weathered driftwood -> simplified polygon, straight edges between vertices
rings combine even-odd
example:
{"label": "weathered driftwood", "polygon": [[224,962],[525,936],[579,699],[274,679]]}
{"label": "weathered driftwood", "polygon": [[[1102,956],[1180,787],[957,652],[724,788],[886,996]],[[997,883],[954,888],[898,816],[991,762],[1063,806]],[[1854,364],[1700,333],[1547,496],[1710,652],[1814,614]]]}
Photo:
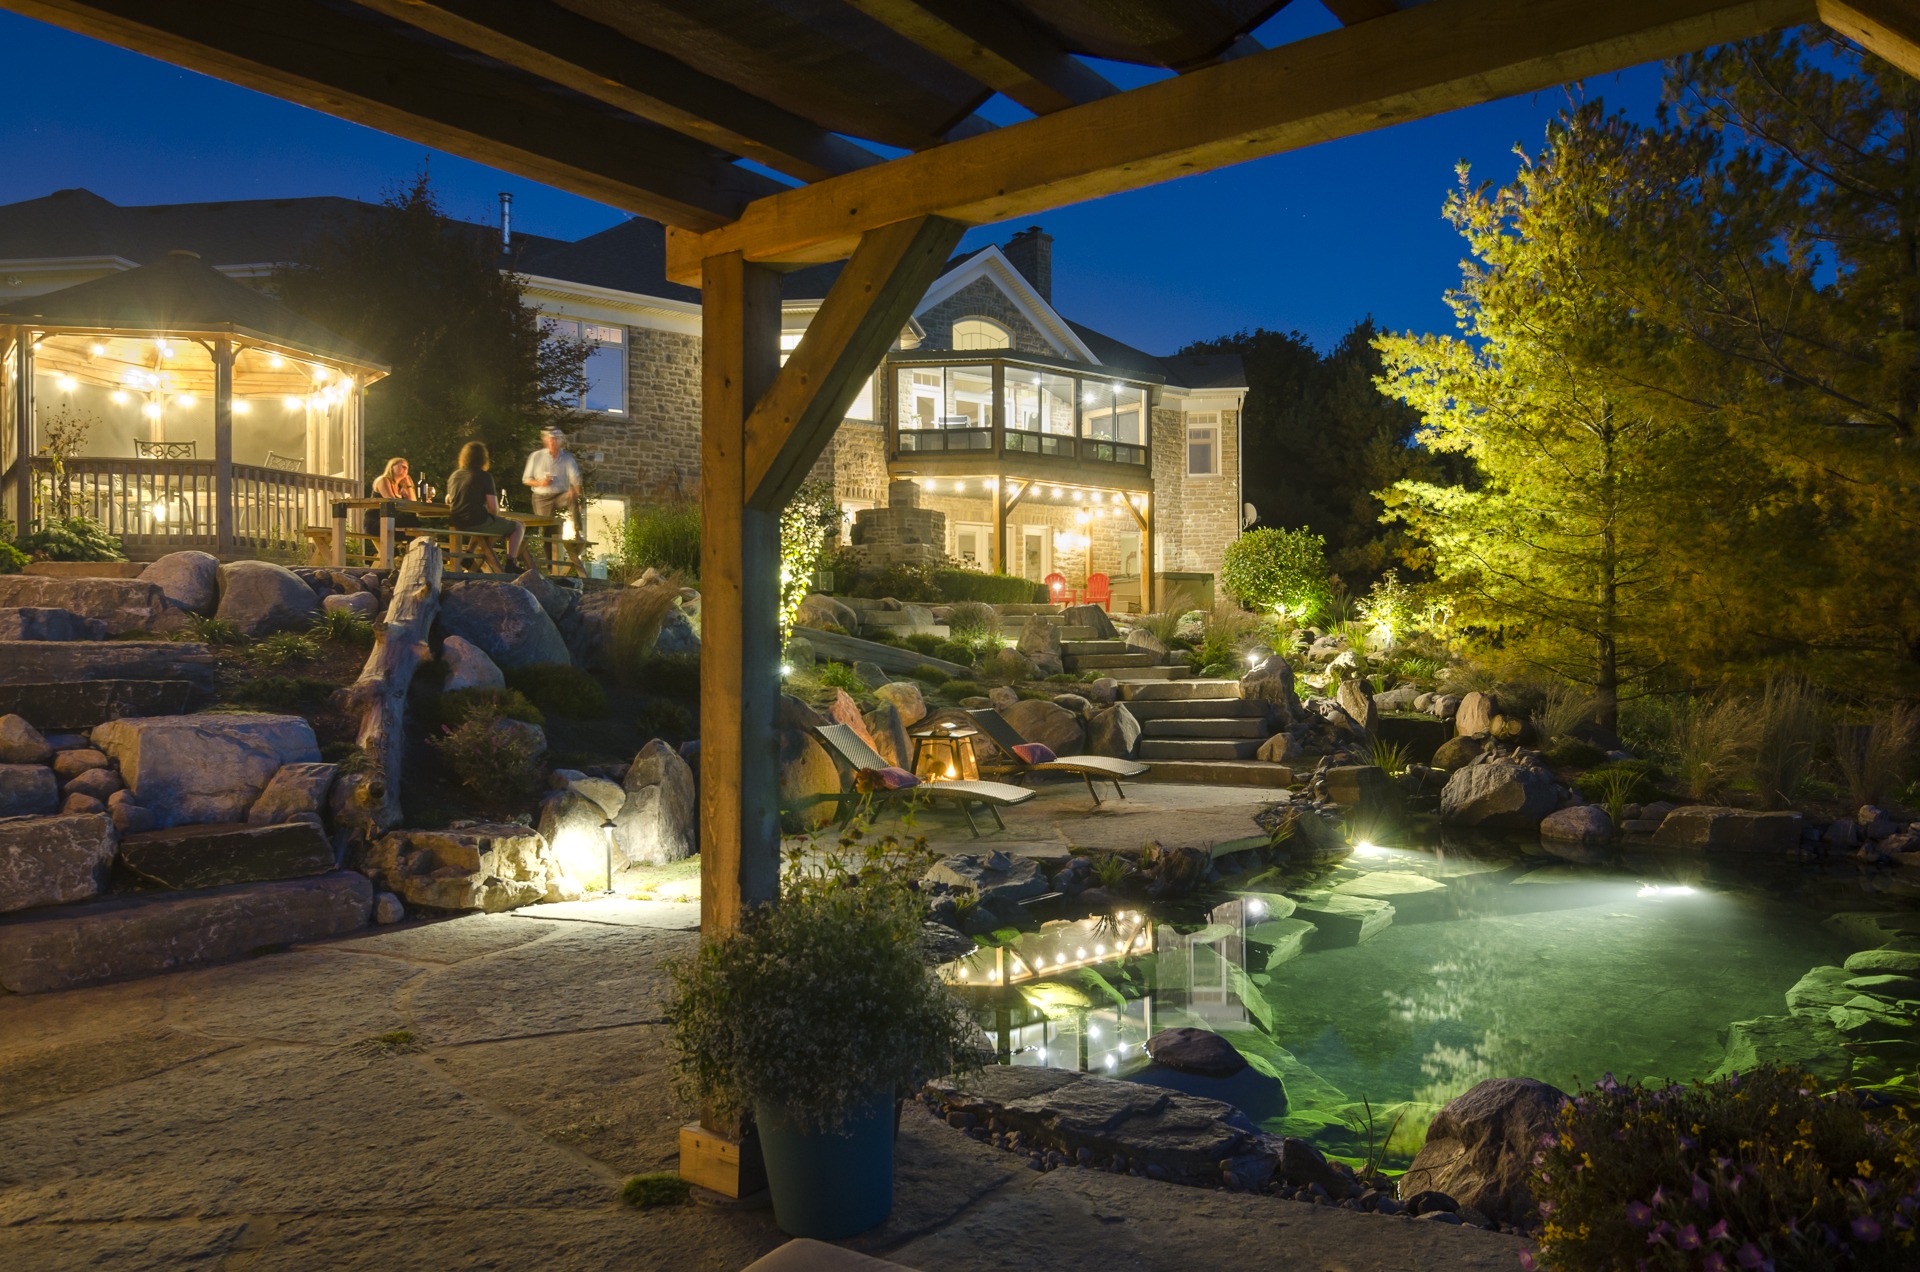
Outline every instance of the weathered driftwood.
{"label": "weathered driftwood", "polygon": [[360,755],[336,783],[332,800],[335,823],[351,840],[364,844],[399,824],[402,816],[399,798],[406,698],[415,669],[431,656],[427,638],[439,605],[444,561],[439,544],[424,538],[415,540],[401,564],[385,619],[376,623],[375,645],[358,679],[344,691],[344,706],[361,717],[357,737]]}

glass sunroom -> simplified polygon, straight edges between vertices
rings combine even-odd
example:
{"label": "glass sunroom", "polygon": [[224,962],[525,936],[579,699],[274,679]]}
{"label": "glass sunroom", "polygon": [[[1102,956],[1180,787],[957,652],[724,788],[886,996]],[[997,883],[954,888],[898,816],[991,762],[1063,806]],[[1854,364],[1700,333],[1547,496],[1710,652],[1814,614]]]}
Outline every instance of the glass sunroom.
{"label": "glass sunroom", "polygon": [[951,555],[982,568],[1050,582],[1067,600],[1108,580],[1117,593],[1139,587],[1152,559],[1151,411],[1159,381],[1131,373],[999,350],[891,354],[882,378],[889,476],[917,482],[924,502],[947,513]]}
{"label": "glass sunroom", "polygon": [[387,369],[341,338],[206,265],[193,253],[176,252],[148,265],[26,300],[0,316],[0,480],[5,516],[26,528],[56,516],[89,515],[119,537],[136,561],[191,547],[226,557],[297,547],[307,526],[330,524],[332,502],[361,494],[363,479],[362,405],[365,386]]}

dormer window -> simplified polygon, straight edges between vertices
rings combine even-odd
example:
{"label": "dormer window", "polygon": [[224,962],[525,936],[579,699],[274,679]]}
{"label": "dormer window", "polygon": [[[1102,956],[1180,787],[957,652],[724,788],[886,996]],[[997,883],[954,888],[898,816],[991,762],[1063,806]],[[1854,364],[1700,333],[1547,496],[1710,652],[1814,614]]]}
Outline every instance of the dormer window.
{"label": "dormer window", "polygon": [[952,328],[952,348],[957,351],[966,350],[1003,350],[1011,348],[1011,336],[1007,329],[996,322],[981,317],[968,317],[956,321]]}

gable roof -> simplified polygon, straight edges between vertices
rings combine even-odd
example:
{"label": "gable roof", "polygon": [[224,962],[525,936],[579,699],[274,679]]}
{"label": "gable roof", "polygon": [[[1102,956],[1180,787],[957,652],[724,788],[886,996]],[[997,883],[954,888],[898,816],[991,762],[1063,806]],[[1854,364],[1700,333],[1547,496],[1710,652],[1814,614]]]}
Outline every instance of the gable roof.
{"label": "gable roof", "polygon": [[665,275],[665,227],[659,222],[638,216],[572,243],[546,239],[521,253],[515,268],[523,274],[623,291],[651,297],[699,302],[700,290],[668,282]]}
{"label": "gable roof", "polygon": [[191,251],[174,250],[153,263],[108,275],[55,292],[24,299],[0,314],[0,323],[96,330],[239,335],[321,357],[385,371],[385,363],[332,331],[301,316],[261,292],[227,277]]}
{"label": "gable roof", "polygon": [[963,288],[983,278],[995,285],[1036,329],[1049,339],[1060,356],[1080,361],[1097,362],[1102,360],[1081,339],[1071,323],[1065,320],[1006,256],[998,245],[988,245],[952,260],[915,308],[916,315],[938,304]]}

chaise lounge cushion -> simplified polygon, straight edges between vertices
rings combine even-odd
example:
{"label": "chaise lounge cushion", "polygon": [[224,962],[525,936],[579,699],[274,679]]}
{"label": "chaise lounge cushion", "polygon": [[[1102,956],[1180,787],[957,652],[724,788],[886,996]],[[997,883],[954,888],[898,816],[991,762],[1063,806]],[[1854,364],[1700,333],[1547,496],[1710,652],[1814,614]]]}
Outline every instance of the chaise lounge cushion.
{"label": "chaise lounge cushion", "polygon": [[877,768],[862,768],[855,777],[855,789],[864,792],[879,790],[903,790],[918,786],[921,779],[905,769],[895,766],[885,766]]}
{"label": "chaise lounge cushion", "polygon": [[1055,762],[1059,758],[1052,749],[1043,743],[1028,742],[1016,745],[1011,748],[1014,755],[1026,765],[1037,765]]}

